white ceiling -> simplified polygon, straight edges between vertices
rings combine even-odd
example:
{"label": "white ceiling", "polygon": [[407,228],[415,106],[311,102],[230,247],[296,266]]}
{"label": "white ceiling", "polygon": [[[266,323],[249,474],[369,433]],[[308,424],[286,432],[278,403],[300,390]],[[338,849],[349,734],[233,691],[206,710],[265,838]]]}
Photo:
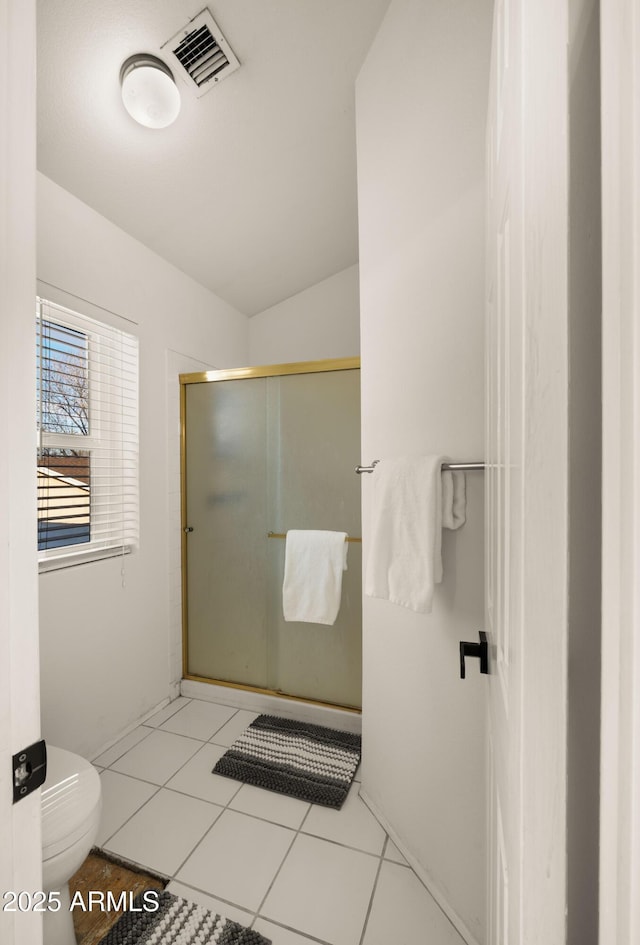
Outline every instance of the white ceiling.
{"label": "white ceiling", "polygon": [[168,59],[159,48],[204,7],[206,0],[38,0],[38,166],[40,171],[244,313],[251,316],[358,261],[354,102],[354,81],[390,0],[209,0],[207,5],[242,66],[198,100],[178,77],[183,107],[175,125],[163,130],[148,130],[136,124],[123,109],[118,76],[123,60],[142,51]]}

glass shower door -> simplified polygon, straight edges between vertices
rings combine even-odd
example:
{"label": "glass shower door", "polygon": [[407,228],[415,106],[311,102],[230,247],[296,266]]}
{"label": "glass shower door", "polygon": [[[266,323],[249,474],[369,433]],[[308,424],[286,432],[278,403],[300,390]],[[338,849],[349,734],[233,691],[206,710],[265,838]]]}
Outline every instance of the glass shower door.
{"label": "glass shower door", "polygon": [[361,534],[359,481],[353,470],[359,461],[360,427],[359,369],[354,368],[226,379],[223,371],[211,382],[185,384],[184,491],[186,525],[192,529],[186,536],[186,675],[341,705],[361,706],[361,543],[349,542],[348,569],[344,574],[340,612],[334,626],[285,622],[281,611],[285,550],[283,536],[289,528],[342,530],[359,539]]}
{"label": "glass shower door", "polygon": [[[285,533],[289,529],[325,529],[347,532],[350,537],[361,537],[359,477],[354,474],[360,452],[360,421],[359,370],[332,373],[296,375],[277,378],[277,411],[279,431],[272,457],[270,512],[274,532]],[[282,587],[284,575],[285,541],[272,539],[269,544],[268,615],[272,676],[270,688],[322,702],[361,706],[361,542],[348,542],[347,571],[343,573],[341,606],[334,626],[284,621],[282,606]]]}
{"label": "glass shower door", "polygon": [[189,675],[256,686],[266,684],[268,655],[266,601],[267,553],[265,537],[267,525],[266,377],[238,381],[225,381],[186,386],[185,486],[187,526],[194,530],[187,533],[187,643]]}

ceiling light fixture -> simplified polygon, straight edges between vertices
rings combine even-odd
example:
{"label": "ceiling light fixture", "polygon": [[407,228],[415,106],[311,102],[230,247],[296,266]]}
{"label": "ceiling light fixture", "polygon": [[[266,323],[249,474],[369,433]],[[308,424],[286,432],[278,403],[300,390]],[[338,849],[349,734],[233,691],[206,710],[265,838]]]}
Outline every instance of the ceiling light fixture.
{"label": "ceiling light fixture", "polygon": [[123,64],[120,71],[120,81],[124,106],[128,112],[138,123],[150,128],[163,128],[169,126],[178,116],[181,104],[180,95],[171,72],[163,61],[149,54],[137,54],[127,59]]}

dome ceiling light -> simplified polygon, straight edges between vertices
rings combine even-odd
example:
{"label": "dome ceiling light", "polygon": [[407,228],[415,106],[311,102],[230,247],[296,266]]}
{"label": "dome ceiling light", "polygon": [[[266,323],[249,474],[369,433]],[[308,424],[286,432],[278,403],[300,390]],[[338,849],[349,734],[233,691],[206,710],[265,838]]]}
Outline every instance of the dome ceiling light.
{"label": "dome ceiling light", "polygon": [[171,72],[163,61],[149,54],[137,54],[127,59],[123,64],[120,71],[120,81],[124,106],[129,114],[139,123],[148,128],[165,128],[175,121],[179,113],[181,105],[180,95]]}

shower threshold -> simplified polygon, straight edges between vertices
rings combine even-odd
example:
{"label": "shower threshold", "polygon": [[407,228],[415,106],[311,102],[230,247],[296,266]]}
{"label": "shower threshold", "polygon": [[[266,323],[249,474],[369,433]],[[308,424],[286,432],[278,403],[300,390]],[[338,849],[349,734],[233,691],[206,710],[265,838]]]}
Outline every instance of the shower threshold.
{"label": "shower threshold", "polygon": [[196,698],[213,702],[220,702],[250,711],[287,717],[315,724],[338,728],[346,731],[361,732],[361,707],[338,705],[286,694],[272,690],[191,675],[185,675],[181,681],[180,694],[187,698]]}

